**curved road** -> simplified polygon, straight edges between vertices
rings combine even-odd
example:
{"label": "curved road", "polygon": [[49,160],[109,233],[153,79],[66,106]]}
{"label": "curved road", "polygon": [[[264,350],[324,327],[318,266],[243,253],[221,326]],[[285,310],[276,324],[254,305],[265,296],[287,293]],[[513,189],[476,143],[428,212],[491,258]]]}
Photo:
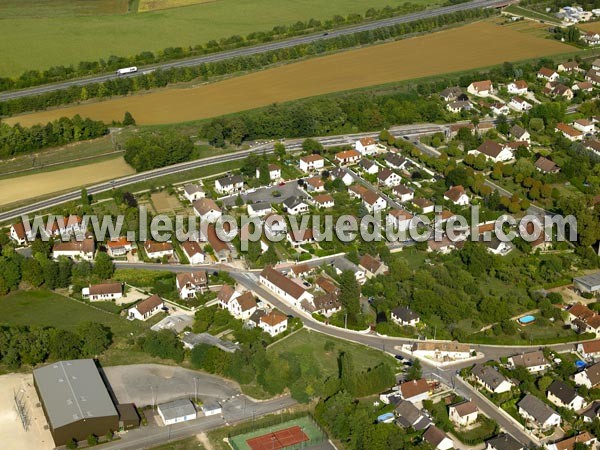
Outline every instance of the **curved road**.
{"label": "curved road", "polygon": [[[386,27],[455,12],[479,8],[495,7],[507,4],[507,1],[491,0],[476,0],[459,4],[376,21],[329,31],[326,35],[322,33],[301,36],[290,39],[208,55],[141,67],[137,73],[125,75],[131,77],[139,76],[146,72],[158,69],[167,69],[177,67],[187,67],[199,65],[203,63],[216,62],[238,57],[248,56],[314,42]],[[118,77],[114,73],[89,77],[34,87],[16,91],[9,91],[0,94],[0,101],[35,95],[65,89],[74,86],[79,86],[106,81]]]}

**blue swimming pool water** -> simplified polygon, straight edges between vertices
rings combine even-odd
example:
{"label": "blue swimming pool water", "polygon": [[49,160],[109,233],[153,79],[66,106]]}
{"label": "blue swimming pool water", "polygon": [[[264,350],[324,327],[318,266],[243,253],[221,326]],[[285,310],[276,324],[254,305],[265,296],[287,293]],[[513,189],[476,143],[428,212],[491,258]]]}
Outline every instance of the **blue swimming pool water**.
{"label": "blue swimming pool water", "polygon": [[578,369],[581,368],[586,367],[587,364],[584,361],[578,360],[575,363],[575,364]]}
{"label": "blue swimming pool water", "polygon": [[519,323],[523,324],[527,324],[531,323],[535,321],[535,317],[531,315],[526,315],[528,316],[524,316],[518,319]]}

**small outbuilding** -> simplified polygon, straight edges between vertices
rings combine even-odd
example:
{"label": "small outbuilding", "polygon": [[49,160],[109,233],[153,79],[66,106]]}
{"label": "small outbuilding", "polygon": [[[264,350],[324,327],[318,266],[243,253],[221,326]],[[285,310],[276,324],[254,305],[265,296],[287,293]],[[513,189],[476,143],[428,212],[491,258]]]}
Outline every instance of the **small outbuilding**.
{"label": "small outbuilding", "polygon": [[165,426],[171,425],[177,423],[193,420],[197,418],[197,412],[192,402],[188,399],[182,399],[158,405],[158,413],[162,420]]}

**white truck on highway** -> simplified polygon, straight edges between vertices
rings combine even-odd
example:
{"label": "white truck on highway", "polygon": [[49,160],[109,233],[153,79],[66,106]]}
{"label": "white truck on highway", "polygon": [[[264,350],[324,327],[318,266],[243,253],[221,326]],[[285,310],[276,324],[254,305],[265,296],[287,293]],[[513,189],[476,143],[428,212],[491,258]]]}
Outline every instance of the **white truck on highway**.
{"label": "white truck on highway", "polygon": [[131,67],[121,68],[116,71],[116,74],[119,75],[123,75],[131,73],[134,73],[138,71],[138,68],[134,66]]}

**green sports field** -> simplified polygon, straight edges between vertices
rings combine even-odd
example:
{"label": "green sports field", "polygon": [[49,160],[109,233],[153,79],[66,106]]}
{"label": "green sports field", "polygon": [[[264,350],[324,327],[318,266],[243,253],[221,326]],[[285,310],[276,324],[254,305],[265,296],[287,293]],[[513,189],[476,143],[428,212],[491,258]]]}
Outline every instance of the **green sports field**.
{"label": "green sports field", "polygon": [[[76,64],[81,61],[97,60],[111,55],[126,56],[148,50],[157,51],[169,47],[196,45],[236,34],[244,36],[252,32],[269,30],[278,25],[288,25],[300,20],[332,18],[335,14],[345,16],[351,13],[364,14],[370,7],[399,6],[406,0],[220,0],[188,6],[140,13],[127,13],[127,0],[1,0],[0,8],[0,76],[16,76],[29,69],[42,69],[57,65]],[[410,0],[417,4],[435,4],[440,0]]]}
{"label": "green sports field", "polygon": [[302,447],[303,448],[313,444],[319,443],[326,439],[325,435],[318,427],[310,417],[307,416],[284,422],[235,436],[228,438],[234,450],[252,450],[246,441],[263,435],[296,426],[300,426],[309,439]]}

